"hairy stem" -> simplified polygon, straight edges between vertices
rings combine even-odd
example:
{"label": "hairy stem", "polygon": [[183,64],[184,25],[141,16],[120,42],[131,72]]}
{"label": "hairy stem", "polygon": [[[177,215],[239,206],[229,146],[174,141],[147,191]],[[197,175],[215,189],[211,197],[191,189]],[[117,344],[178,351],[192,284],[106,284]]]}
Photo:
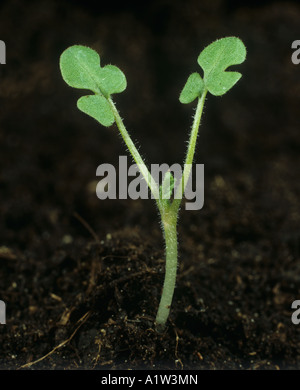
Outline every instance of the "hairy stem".
{"label": "hairy stem", "polygon": [[156,325],[158,331],[162,331],[168,318],[173,297],[176,282],[177,266],[177,259],[178,255],[177,250],[177,216],[174,212],[169,212],[169,213],[162,215],[162,225],[164,234],[165,242],[166,261],[165,270],[165,276],[161,299],[160,302],[156,317]]}
{"label": "hairy stem", "polygon": [[166,259],[165,268],[165,276],[161,298],[158,309],[155,322],[158,331],[162,331],[168,318],[175,288],[178,261],[177,226],[177,222],[180,204],[191,172],[191,166],[193,162],[199,127],[207,91],[205,90],[199,99],[193,123],[189,141],[183,174],[176,192],[173,202],[167,203],[160,199],[159,194],[159,188],[145,164],[143,160],[131,139],[119,114],[111,98],[107,98],[112,109],[116,123],[123,138],[133,158],[140,170],[156,200],[161,217],[163,231],[165,242],[165,255]]}
{"label": "hairy stem", "polygon": [[174,200],[172,204],[173,209],[178,212],[181,203],[182,197],[185,191],[191,171],[192,164],[194,159],[195,150],[201,118],[202,116],[207,90],[204,90],[201,96],[198,100],[198,102],[194,118],[190,135],[184,168],[182,176],[174,196]]}
{"label": "hairy stem", "polygon": [[158,187],[156,183],[144,162],[140,154],[131,139],[130,135],[129,135],[123,122],[116,107],[111,98],[107,98],[110,105],[114,115],[115,121],[117,125],[122,137],[128,148],[132,156],[143,176],[155,199],[158,201],[159,197]]}
{"label": "hairy stem", "polygon": [[[185,164],[183,174],[175,195],[175,198],[168,208],[166,212],[161,212],[162,221],[166,250],[166,262],[165,277],[162,294],[156,318],[157,331],[162,331],[164,328],[169,315],[176,282],[177,267],[178,261],[177,236],[177,224],[179,209],[186,186],[188,180],[191,172],[191,167],[194,157],[197,138],[207,90],[205,90],[199,99],[193,123],[188,146]],[[181,193],[177,191],[182,191]]]}

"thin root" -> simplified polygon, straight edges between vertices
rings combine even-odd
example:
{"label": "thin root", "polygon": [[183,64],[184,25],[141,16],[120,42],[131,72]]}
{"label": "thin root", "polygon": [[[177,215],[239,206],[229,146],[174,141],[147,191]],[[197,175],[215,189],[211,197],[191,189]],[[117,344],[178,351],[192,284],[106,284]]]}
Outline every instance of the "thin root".
{"label": "thin root", "polygon": [[52,350],[45,355],[38,359],[34,361],[21,366],[20,368],[27,368],[32,366],[33,365],[38,363],[51,355],[65,345],[70,342],[77,332],[82,325],[86,322],[92,312],[89,311],[83,315],[78,321],[77,324],[80,323],[68,339],[62,342],[58,345]]}

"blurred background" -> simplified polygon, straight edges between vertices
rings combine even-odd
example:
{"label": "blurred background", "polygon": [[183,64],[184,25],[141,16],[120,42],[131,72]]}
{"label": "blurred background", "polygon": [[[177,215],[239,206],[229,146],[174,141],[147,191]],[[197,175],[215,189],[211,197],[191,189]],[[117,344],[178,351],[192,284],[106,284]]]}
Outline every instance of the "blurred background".
{"label": "blurred background", "polygon": [[196,162],[205,164],[206,200],[209,184],[219,177],[215,185],[222,185],[222,180],[234,182],[233,187],[239,186],[245,198],[240,199],[240,207],[249,208],[254,200],[252,211],[258,218],[262,208],[267,214],[267,221],[276,232],[297,234],[295,246],[299,249],[299,163],[299,126],[298,111],[300,95],[300,67],[291,62],[291,43],[299,37],[300,6],[298,2],[202,0],[175,1],[125,2],[119,4],[100,1],[28,1],[13,0],[0,2],[0,37],[7,45],[7,64],[0,67],[0,231],[2,243],[25,248],[36,240],[47,240],[49,234],[59,240],[64,231],[81,228],[69,216],[75,211],[83,215],[97,231],[106,231],[110,226],[141,223],[141,213],[146,214],[145,223],[156,213],[150,202],[101,202],[95,197],[96,167],[103,162],[117,164],[119,155],[125,155],[125,148],[115,128],[102,128],[94,121],[77,110],[76,101],[83,93],[70,88],[62,81],[58,65],[61,52],[73,43],[87,45],[100,52],[102,64],[114,63],[126,74],[128,85],[126,92],[115,96],[115,101],[128,129],[148,163],[165,163],[183,162],[194,106],[179,104],[178,96],[190,73],[199,70],[197,58],[201,50],[215,39],[230,35],[240,36],[248,50],[247,61],[238,67],[244,78],[224,97],[208,97],[203,118],[197,151]]}

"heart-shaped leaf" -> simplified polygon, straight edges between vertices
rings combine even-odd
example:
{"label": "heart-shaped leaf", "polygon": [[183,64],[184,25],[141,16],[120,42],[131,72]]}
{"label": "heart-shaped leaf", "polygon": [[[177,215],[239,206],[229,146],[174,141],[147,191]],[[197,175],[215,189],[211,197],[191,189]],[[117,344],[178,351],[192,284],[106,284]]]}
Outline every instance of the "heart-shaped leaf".
{"label": "heart-shaped leaf", "polygon": [[107,65],[103,67],[100,66],[100,58],[97,52],[90,48],[79,45],[74,45],[65,50],[60,57],[60,67],[62,76],[66,83],[72,87],[82,89],[87,89],[93,91],[96,95],[90,95],[79,99],[77,105],[80,110],[91,116],[105,126],[110,126],[114,121],[114,116],[107,99],[114,93],[119,93],[125,90],[127,85],[125,76],[121,70],[115,66],[111,65]]}
{"label": "heart-shaped leaf", "polygon": [[233,37],[228,37],[217,40],[205,48],[198,57],[198,62],[204,71],[204,82],[205,86],[210,93],[217,96],[225,94],[242,76],[239,72],[224,72],[229,66],[242,63],[246,57],[246,49],[243,43],[239,38]]}
{"label": "heart-shaped leaf", "polygon": [[198,73],[193,73],[188,79],[180,95],[179,99],[181,103],[189,103],[200,97],[205,89],[215,96],[219,96],[224,94],[233,87],[236,82],[243,76],[239,72],[225,71],[230,66],[242,63],[246,57],[246,49],[242,41],[236,37],[227,37],[215,41],[204,49],[200,54],[198,58],[198,62],[204,72],[203,80]]}

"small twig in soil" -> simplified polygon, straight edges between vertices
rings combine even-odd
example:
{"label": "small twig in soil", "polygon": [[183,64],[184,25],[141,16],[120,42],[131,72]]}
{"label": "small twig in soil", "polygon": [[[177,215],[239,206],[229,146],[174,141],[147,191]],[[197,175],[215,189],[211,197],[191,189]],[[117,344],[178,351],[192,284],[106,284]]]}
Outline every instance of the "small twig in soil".
{"label": "small twig in soil", "polygon": [[81,326],[86,322],[92,312],[89,311],[83,315],[77,322],[77,324],[80,323],[68,339],[63,341],[52,350],[45,355],[38,359],[34,361],[21,366],[20,368],[28,368],[35,364],[39,363],[40,362],[51,355],[59,349],[64,346],[71,341]]}
{"label": "small twig in soil", "polygon": [[74,212],[73,215],[76,219],[81,222],[81,223],[88,231],[92,236],[97,243],[100,244],[100,241],[96,233],[93,229],[88,223],[88,222],[83,219],[77,212]]}
{"label": "small twig in soil", "polygon": [[179,337],[177,332],[175,328],[174,330],[176,337],[175,355],[176,361],[175,359],[175,364],[179,363],[181,367],[182,370],[183,368],[183,364],[181,360],[178,355],[178,349]]}

